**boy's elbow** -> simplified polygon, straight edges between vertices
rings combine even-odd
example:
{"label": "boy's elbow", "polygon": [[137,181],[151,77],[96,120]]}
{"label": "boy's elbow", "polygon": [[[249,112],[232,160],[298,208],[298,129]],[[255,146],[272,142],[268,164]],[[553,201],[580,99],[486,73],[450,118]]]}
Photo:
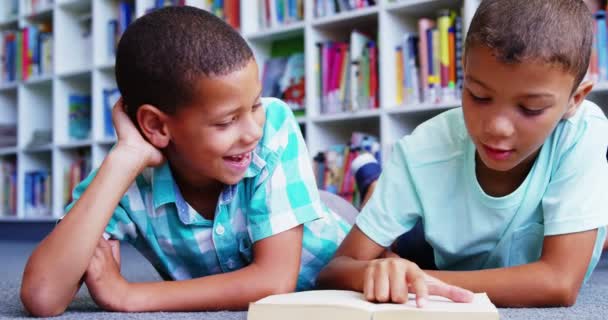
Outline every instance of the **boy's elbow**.
{"label": "boy's elbow", "polygon": [[269,287],[270,294],[272,295],[290,293],[295,291],[297,286],[297,276],[295,277],[280,277],[283,279],[275,279]]}
{"label": "boy's elbow", "polygon": [[547,301],[549,305],[559,307],[569,307],[573,306],[576,302],[578,296],[579,290],[579,286],[574,284],[569,281],[560,281],[562,282],[557,282],[550,285],[550,293],[546,296],[550,297],[551,301]]}
{"label": "boy's elbow", "polygon": [[26,311],[31,315],[37,317],[52,317],[60,315],[65,311],[65,307],[57,305],[52,302],[56,300],[55,294],[51,290],[32,286],[24,282],[21,287],[20,296],[21,301]]}

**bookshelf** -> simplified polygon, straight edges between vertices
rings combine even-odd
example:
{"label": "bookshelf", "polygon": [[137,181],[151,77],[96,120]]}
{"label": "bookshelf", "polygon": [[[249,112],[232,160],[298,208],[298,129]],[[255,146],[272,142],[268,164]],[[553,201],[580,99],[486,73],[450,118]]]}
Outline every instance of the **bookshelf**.
{"label": "bookshelf", "polygon": [[[17,169],[17,208],[15,216],[9,216],[0,206],[0,222],[51,221],[62,214],[65,203],[66,173],[72,162],[85,156],[94,168],[99,165],[114,143],[115,138],[104,133],[104,89],[115,87],[114,58],[107,49],[108,21],[117,17],[119,0],[53,0],[51,5],[39,8],[35,12],[26,11],[25,0],[19,0],[18,11],[14,13],[3,3],[0,9],[0,30],[11,30],[42,22],[51,23],[53,27],[52,73],[29,77],[26,81],[0,82],[0,124],[17,124],[17,146],[0,147],[0,161],[14,161]],[[273,41],[300,37],[304,43],[306,87],[305,115],[298,118],[312,157],[332,145],[347,142],[354,130],[378,136],[385,155],[395,141],[409,133],[420,123],[445,110],[456,107],[458,103],[399,105],[396,99],[396,66],[394,50],[405,31],[415,31],[418,19],[424,17],[434,18],[438,10],[447,8],[461,11],[465,31],[480,0],[378,0],[376,5],[368,8],[316,18],[313,9],[314,0],[304,0],[304,20],[270,28],[259,27],[258,1],[240,0],[241,32],[251,46],[261,69],[269,56]],[[321,114],[316,69],[319,62],[316,43],[328,40],[345,41],[354,28],[375,34],[378,47],[379,109],[331,114]],[[73,94],[91,95],[91,136],[81,140],[72,140],[68,133],[68,97]],[[40,170],[47,171],[51,178],[51,203],[47,211],[27,210],[25,192],[26,174]],[[590,97],[605,107],[608,101],[608,83],[600,83]],[[131,0],[137,17],[142,16],[155,0]],[[50,132],[50,141],[33,146],[29,144],[34,132]],[[187,4],[202,8],[204,0],[187,0]]]}

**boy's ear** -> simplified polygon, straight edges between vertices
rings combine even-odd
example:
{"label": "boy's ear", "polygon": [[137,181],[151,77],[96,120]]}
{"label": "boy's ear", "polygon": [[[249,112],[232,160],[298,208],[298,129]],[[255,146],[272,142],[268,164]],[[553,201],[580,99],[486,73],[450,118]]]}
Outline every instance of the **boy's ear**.
{"label": "boy's ear", "polygon": [[586,80],[581,83],[572,95],[569,102],[568,109],[562,118],[566,119],[572,117],[576,112],[582,103],[593,88],[593,84],[591,80]]}
{"label": "boy's ear", "polygon": [[137,115],[136,115],[140,130],[145,139],[155,147],[159,149],[165,148],[169,143],[171,139],[170,133],[167,126],[167,115],[157,108],[149,104],[141,105],[137,111]]}

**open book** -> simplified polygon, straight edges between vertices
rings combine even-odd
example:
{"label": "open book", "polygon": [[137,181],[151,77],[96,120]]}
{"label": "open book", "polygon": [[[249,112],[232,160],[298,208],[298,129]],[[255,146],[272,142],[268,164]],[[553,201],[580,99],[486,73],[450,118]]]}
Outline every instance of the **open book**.
{"label": "open book", "polygon": [[248,320],[281,320],[285,319],[296,320],[334,320],[338,319],[359,320],[394,320],[398,319],[461,320],[482,320],[499,319],[498,312],[485,293],[475,294],[474,299],[471,303],[456,303],[442,297],[430,296],[424,308],[417,308],[415,302],[414,295],[410,294],[409,301],[404,304],[380,304],[368,302],[361,293],[350,291],[323,290],[319,291],[308,291],[270,296],[249,305]]}

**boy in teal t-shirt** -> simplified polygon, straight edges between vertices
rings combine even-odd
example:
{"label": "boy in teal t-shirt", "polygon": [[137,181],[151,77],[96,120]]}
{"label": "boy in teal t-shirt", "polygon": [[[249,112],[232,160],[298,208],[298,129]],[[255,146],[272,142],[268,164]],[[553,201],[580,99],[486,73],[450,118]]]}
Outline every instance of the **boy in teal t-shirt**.
{"label": "boy in teal t-shirt", "polygon": [[[408,289],[419,294],[419,305],[436,284],[445,282],[477,292],[486,292],[494,303],[501,306],[523,307],[570,305],[575,303],[579,289],[597,264],[606,235],[608,186],[608,164],[605,157],[608,144],[608,121],[600,109],[585,98],[592,88],[590,81],[582,81],[588,68],[593,37],[593,18],[583,2],[578,0],[483,0],[473,18],[465,44],[462,108],[448,111],[424,123],[394,146],[369,201],[356,220],[356,224],[318,280],[323,286],[353,289],[364,292],[368,300],[400,302],[407,298]],[[379,258],[385,249],[420,222],[425,240],[431,245],[436,269],[426,271],[427,281],[411,280],[409,274],[421,273],[417,265],[403,258]],[[406,247],[412,243],[400,241],[398,245]]]}

